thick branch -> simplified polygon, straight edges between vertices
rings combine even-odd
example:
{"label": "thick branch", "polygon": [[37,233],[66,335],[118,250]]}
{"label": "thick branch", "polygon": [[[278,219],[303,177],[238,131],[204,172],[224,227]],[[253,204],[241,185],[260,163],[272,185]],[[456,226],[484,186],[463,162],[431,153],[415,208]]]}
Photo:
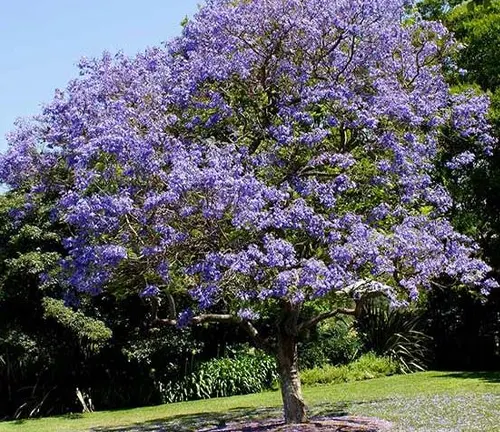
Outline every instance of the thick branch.
{"label": "thick branch", "polygon": [[267,339],[262,337],[258,331],[253,325],[250,321],[242,320],[240,323],[240,325],[249,335],[253,341],[256,347],[261,349],[270,355],[274,355],[275,353],[274,347],[272,345]]}
{"label": "thick branch", "polygon": [[[161,301],[158,297],[152,297],[150,301],[151,306],[151,310],[152,322],[155,323],[161,322],[162,320],[158,318],[158,312],[160,307]],[[168,315],[169,319],[164,321],[175,321],[176,314],[176,310],[175,301],[173,297],[169,292],[166,296],[168,308]]]}
{"label": "thick branch", "polygon": [[340,314],[347,315],[355,316],[356,311],[353,309],[340,308],[333,311],[328,312],[320,314],[313,318],[307,321],[302,322],[299,326],[299,331],[304,329],[308,329],[314,327],[322,321],[336,316]]}
{"label": "thick branch", "polygon": [[176,326],[177,324],[177,320],[173,319],[165,319],[155,318],[154,320],[153,318],[152,325],[155,326]]}
{"label": "thick branch", "polygon": [[354,58],[356,43],[356,38],[354,35],[351,40],[349,55],[347,60],[343,67],[338,71],[334,80],[336,82],[338,81],[341,75],[345,72],[352,62]]}
{"label": "thick branch", "polygon": [[235,323],[239,321],[240,320],[236,317],[232,315],[228,314],[204,314],[197,316],[193,317],[192,321],[194,324],[198,324],[206,322],[227,323]]}
{"label": "thick branch", "polygon": [[[239,323],[240,319],[239,318],[229,314],[201,314],[203,315],[194,316],[191,320],[191,324],[199,324],[207,322],[220,323]],[[165,319],[155,318],[152,324],[159,325],[177,325],[178,321],[174,319]]]}
{"label": "thick branch", "polygon": [[[230,323],[239,324],[249,335],[256,346],[269,354],[274,354],[274,349],[270,342],[265,338],[263,338],[251,322],[230,314],[201,314],[203,315],[194,316],[191,320],[191,324],[199,324],[207,322],[218,323]],[[156,308],[153,315],[153,325],[162,326],[178,326],[178,321],[172,317],[165,319],[161,319],[156,316]]]}
{"label": "thick branch", "polygon": [[172,295],[173,294],[167,293],[166,297],[167,299],[169,314],[169,318],[171,319],[175,319],[176,315],[177,317],[175,301]]}

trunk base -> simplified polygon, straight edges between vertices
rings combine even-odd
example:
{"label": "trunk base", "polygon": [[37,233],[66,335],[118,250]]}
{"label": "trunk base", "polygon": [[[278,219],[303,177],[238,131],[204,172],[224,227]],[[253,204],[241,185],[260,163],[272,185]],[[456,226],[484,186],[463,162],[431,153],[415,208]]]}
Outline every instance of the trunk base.
{"label": "trunk base", "polygon": [[284,334],[280,334],[278,340],[278,348],[277,359],[284,409],[285,424],[300,424],[308,422],[306,406],[302,394],[301,385],[298,367],[298,363],[297,342],[295,337]]}

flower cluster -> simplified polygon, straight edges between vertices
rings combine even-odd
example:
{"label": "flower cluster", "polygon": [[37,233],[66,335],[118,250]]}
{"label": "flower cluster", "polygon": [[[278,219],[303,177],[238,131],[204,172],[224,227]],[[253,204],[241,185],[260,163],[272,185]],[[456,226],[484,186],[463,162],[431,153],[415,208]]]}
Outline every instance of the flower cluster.
{"label": "flower cluster", "polygon": [[[460,282],[490,289],[496,282],[487,279],[489,268],[475,257],[476,250],[468,239],[455,233],[443,216],[451,205],[449,194],[432,180],[440,129],[449,126],[488,152],[493,144],[485,118],[487,102],[484,98],[453,95],[444,80],[440,60],[453,43],[442,25],[416,19],[404,22],[408,18],[405,0],[210,0],[184,28],[182,35],[162,48],[151,49],[130,59],[122,54],[81,61],[81,77],[68,84],[33,122],[21,123],[10,137],[11,150],[0,158],[0,179],[15,188],[24,188],[31,195],[50,193],[59,198],[53,215],[71,226],[73,237],[65,242],[69,255],[62,265],[67,284],[78,290],[97,294],[116,280],[133,285],[142,296],[160,295],[160,285],[181,282],[201,309],[207,309],[230,297],[248,303],[281,297],[300,303],[367,280],[380,289],[393,288],[412,298],[433,279],[445,273]],[[465,151],[450,162],[452,167],[473,163],[474,155]],[[245,321],[257,317],[252,308],[239,306],[238,316]],[[178,317],[182,325],[192,320],[192,310]]]}

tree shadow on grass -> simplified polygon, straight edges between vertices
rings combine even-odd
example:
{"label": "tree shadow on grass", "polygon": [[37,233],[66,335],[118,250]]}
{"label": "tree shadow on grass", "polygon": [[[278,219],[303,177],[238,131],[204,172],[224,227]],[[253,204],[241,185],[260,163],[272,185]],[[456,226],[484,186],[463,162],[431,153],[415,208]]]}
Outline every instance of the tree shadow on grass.
{"label": "tree shadow on grass", "polygon": [[[267,427],[260,427],[256,430],[254,425],[260,421],[273,418],[282,419],[282,408],[246,408],[242,407],[229,410],[225,413],[217,412],[210,412],[191,414],[172,416],[126,426],[108,428],[104,427],[92,428],[90,432],[189,432],[201,430],[205,432],[230,432],[232,428],[226,428],[227,423],[238,422],[252,423],[252,426],[248,428],[249,431],[260,430],[265,431]],[[314,416],[344,416],[348,414],[346,403],[338,403],[336,404],[327,403],[319,405],[312,406],[311,413]]]}
{"label": "tree shadow on grass", "polygon": [[436,377],[437,378],[448,378],[469,379],[478,379],[490,383],[495,383],[500,384],[500,371],[470,371],[468,372],[452,372]]}

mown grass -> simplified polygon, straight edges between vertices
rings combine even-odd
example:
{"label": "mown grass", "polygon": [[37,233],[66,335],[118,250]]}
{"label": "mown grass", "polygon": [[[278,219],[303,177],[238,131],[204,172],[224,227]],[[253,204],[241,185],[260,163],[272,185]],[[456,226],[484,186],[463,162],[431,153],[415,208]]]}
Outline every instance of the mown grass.
{"label": "mown grass", "polygon": [[[469,432],[476,431],[489,432],[500,431],[500,373],[462,373],[426,372],[403,376],[393,376],[358,382],[310,387],[305,388],[304,393],[313,415],[338,415],[349,414],[377,416],[394,422],[394,431],[431,432]],[[93,431],[99,432],[122,431],[132,432],[191,431],[200,427],[217,426],[231,420],[280,415],[281,398],[277,391],[250,395],[180,403],[127,410],[99,412],[91,414],[48,418],[18,422],[0,423],[0,432],[60,432]]]}

